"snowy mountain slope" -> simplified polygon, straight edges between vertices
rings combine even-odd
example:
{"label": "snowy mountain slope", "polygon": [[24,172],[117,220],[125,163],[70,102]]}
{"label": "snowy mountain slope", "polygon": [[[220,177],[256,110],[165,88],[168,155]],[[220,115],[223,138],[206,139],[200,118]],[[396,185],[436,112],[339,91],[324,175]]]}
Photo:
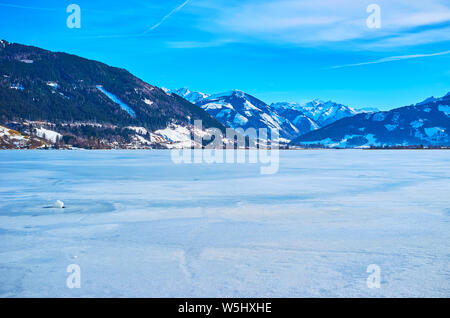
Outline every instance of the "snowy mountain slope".
{"label": "snowy mountain slope", "polygon": [[302,113],[301,111],[293,109],[277,109],[267,104],[253,96],[239,90],[235,90],[211,95],[197,92],[192,92],[186,89],[178,89],[170,91],[194,102],[199,106],[225,125],[235,129],[240,128],[244,129],[251,128],[271,128],[278,129],[281,137],[289,140],[302,134],[318,128],[317,124]]}
{"label": "snowy mountain slope", "polygon": [[0,125],[0,149],[23,149],[28,148],[33,149],[42,147],[46,145],[46,143],[43,139],[27,136],[29,135],[24,135],[17,131],[4,126]]}
{"label": "snowy mountain slope", "polygon": [[271,107],[262,101],[250,95],[238,90],[212,95],[196,103],[200,106],[214,117],[223,123],[233,128],[273,128],[279,130],[280,137],[288,139],[292,139],[301,134],[315,129],[314,123],[307,120],[301,112],[293,110],[292,118],[299,118],[295,123],[285,117],[282,113]]}
{"label": "snowy mountain slope", "polygon": [[344,118],[320,129],[303,135],[292,141],[292,145],[303,145],[320,144],[329,147],[347,147],[394,146],[414,146],[418,145],[445,146],[450,146],[450,92],[441,98],[430,98],[418,104],[399,108],[388,111],[383,111],[372,113],[358,114],[352,117]]}
{"label": "snowy mountain slope", "polygon": [[39,137],[40,129],[49,129],[60,135],[59,142],[88,148],[117,147],[127,147],[136,141],[142,140],[146,144],[134,131],[125,127],[142,127],[150,132],[166,129],[172,125],[191,127],[191,122],[197,119],[202,120],[204,128],[215,127],[224,131],[226,127],[202,109],[177,95],[168,94],[163,90],[139,79],[124,69],[109,66],[103,63],[64,53],[48,51],[40,48],[2,41],[0,48],[0,123],[10,128],[20,130],[25,129]]}
{"label": "snowy mountain slope", "polygon": [[316,121],[312,119],[302,111],[300,110],[289,107],[284,107],[283,103],[278,103],[272,104],[269,106],[281,116],[292,123],[298,130],[300,134],[301,134],[318,129],[320,126]]}
{"label": "snowy mountain slope", "polygon": [[278,109],[291,109],[299,111],[303,113],[312,120],[320,127],[323,127],[345,117],[350,117],[363,112],[370,112],[366,110],[359,110],[331,101],[326,102],[318,99],[312,101],[305,104],[291,103],[284,103],[286,102],[276,103],[272,104],[271,106]]}
{"label": "snowy mountain slope", "polygon": [[305,104],[283,102],[273,103],[269,105],[258,99],[241,91],[237,90],[211,95],[199,92],[193,92],[186,88],[170,90],[167,92],[176,94],[200,106],[214,117],[226,125],[235,128],[241,128],[245,129],[249,127],[259,128],[261,127],[276,128],[280,130],[280,135],[287,139],[292,139],[311,131],[318,129],[334,122],[340,119],[353,116],[359,113],[365,113],[379,111],[376,109],[356,109],[337,103],[330,101],[325,102],[318,99]]}

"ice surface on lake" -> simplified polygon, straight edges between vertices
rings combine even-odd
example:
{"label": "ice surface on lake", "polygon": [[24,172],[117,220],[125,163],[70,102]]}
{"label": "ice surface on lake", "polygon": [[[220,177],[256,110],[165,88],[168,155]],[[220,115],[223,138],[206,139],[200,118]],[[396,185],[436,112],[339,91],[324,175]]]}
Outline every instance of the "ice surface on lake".
{"label": "ice surface on lake", "polygon": [[[273,175],[260,175],[257,164],[206,164],[174,165],[168,151],[20,151],[0,151],[0,297],[75,297],[90,296],[113,297],[121,296],[176,297],[286,297],[349,296],[377,297],[382,296],[450,296],[450,151],[384,151],[356,150],[280,151],[280,171]],[[78,264],[81,270],[81,288],[69,289],[66,284],[67,266]],[[377,264],[381,270],[381,287],[372,289],[367,287],[367,266]],[[52,208],[54,200],[64,201],[65,209]]]}

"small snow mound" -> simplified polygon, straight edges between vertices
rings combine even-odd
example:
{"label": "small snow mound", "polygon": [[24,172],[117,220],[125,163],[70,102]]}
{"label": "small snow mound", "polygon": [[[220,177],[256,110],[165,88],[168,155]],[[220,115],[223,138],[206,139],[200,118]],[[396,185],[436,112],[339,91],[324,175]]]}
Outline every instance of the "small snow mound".
{"label": "small snow mound", "polygon": [[64,208],[64,202],[63,202],[59,200],[58,200],[54,202],[53,207],[56,208]]}

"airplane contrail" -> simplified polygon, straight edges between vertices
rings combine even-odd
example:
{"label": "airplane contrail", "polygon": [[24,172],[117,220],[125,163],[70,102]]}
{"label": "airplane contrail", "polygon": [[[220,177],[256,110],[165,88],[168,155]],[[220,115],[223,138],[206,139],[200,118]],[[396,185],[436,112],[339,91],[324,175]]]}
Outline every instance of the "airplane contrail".
{"label": "airplane contrail", "polygon": [[20,9],[28,9],[32,10],[47,11],[59,11],[56,9],[52,8],[34,7],[30,6],[26,6],[11,4],[1,4],[0,2],[0,6],[5,7],[15,8]]}
{"label": "airplane contrail", "polygon": [[394,56],[383,58],[372,61],[358,63],[350,64],[346,64],[342,65],[332,66],[331,69],[335,69],[347,67],[351,67],[364,65],[375,64],[390,62],[395,61],[409,59],[427,57],[438,56],[443,55],[450,54],[450,49],[449,51],[437,52],[438,53],[422,54],[405,55],[401,56]]}
{"label": "airplane contrail", "polygon": [[143,35],[155,29],[160,26],[163,22],[173,14],[178,11],[182,9],[190,0],[186,0],[185,2],[176,7],[166,15],[157,23],[142,33]]}

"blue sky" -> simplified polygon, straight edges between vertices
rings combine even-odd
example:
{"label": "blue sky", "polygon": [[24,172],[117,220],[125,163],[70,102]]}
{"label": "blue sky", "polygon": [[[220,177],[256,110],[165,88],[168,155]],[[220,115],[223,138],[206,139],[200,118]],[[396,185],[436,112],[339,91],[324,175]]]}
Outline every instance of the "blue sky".
{"label": "blue sky", "polygon": [[[0,0],[0,38],[11,41],[79,55],[124,68],[151,84],[171,88],[184,87],[209,93],[238,89],[245,91],[268,103],[280,101],[303,102],[316,98],[329,99],[355,107],[375,107],[386,109],[412,104],[432,95],[441,96],[450,91],[450,2],[446,0],[370,0],[318,0],[314,1],[268,0],[210,0],[123,1],[47,0]],[[81,7],[81,29],[71,29],[66,26],[66,7],[73,2]],[[372,14],[366,11],[368,4],[376,3],[381,9],[381,28],[369,28],[365,20]]]}

